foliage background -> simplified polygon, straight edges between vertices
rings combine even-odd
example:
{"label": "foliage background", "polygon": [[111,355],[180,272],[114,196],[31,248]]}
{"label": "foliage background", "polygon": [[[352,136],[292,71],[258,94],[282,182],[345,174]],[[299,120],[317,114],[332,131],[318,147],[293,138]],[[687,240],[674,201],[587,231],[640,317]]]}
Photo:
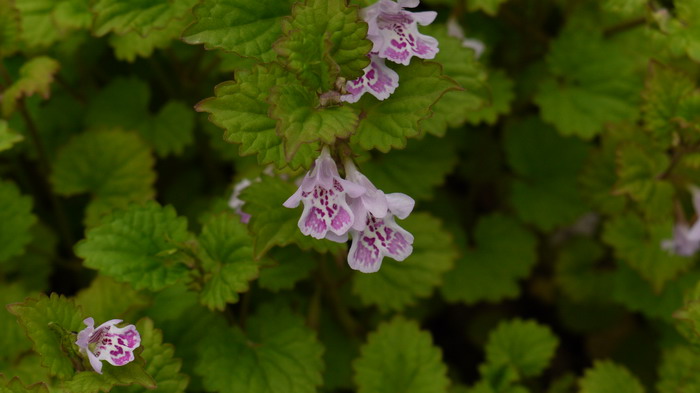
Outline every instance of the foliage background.
{"label": "foliage background", "polygon": [[[317,109],[315,93],[329,90],[337,76],[356,77],[364,65],[368,45],[356,10],[369,2],[265,0],[0,0],[0,303],[9,305],[0,314],[0,391],[79,392],[115,391],[326,392],[691,392],[699,389],[697,258],[673,256],[659,247],[679,219],[695,220],[688,187],[700,183],[700,93],[700,0],[425,0],[420,10],[438,10],[438,22],[421,30],[439,39],[441,50],[434,62],[418,61],[400,70],[400,87],[382,104],[367,96],[357,105]],[[418,201],[415,213],[401,224],[416,236],[414,254],[404,262],[385,260],[381,272],[368,276],[347,268],[344,246],[302,237],[295,228],[299,212],[280,205],[295,188],[290,178],[302,174],[312,161],[319,141],[344,146],[355,154],[361,170],[385,192],[405,192]],[[99,322],[117,317],[138,325],[143,341],[138,360],[123,368],[108,367],[102,376],[84,370],[70,339],[87,315]],[[242,193],[252,223],[244,226],[226,204],[235,180],[263,178]],[[487,51],[479,58],[446,33],[447,18],[458,20],[468,37],[483,40]],[[334,127],[308,128],[316,118],[338,120]],[[307,111],[301,123],[289,113]],[[261,174],[270,164],[275,175]]]}

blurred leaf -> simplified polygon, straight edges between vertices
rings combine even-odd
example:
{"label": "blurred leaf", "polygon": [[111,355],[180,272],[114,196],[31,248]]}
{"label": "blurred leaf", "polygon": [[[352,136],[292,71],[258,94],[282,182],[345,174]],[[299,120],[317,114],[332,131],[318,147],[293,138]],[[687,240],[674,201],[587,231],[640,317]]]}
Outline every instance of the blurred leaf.
{"label": "blurred leaf", "polygon": [[614,290],[614,275],[596,266],[603,256],[603,249],[600,244],[590,238],[578,237],[569,242],[561,251],[557,259],[555,267],[555,281],[562,292],[573,301],[579,302],[592,301],[599,301],[607,299]]}
{"label": "blurred leaf", "polygon": [[13,1],[9,0],[0,0],[0,59],[14,54],[18,48],[20,39],[20,23],[19,12],[13,5]]}
{"label": "blurred leaf", "polygon": [[579,381],[580,393],[644,393],[644,389],[637,378],[624,367],[607,360],[605,361],[595,361],[593,368],[587,369],[583,376]]}
{"label": "blurred leaf", "polygon": [[86,238],[80,241],[75,248],[76,254],[85,259],[84,265],[123,282],[127,282],[137,289],[146,288],[156,291],[176,283],[188,275],[189,269],[185,264],[188,258],[178,250],[182,243],[188,241],[191,235],[187,231],[187,219],[178,216],[171,206],[162,207],[153,201],[142,205],[131,205],[128,209],[117,211],[104,218],[101,224],[87,231]]}
{"label": "blurred leaf", "polygon": [[18,100],[38,94],[42,96],[44,99],[48,99],[50,95],[50,86],[54,79],[54,75],[58,72],[60,65],[55,59],[44,56],[35,57],[25,62],[20,69],[18,78],[8,87],[4,91],[2,95],[2,113],[5,118],[14,112]]}
{"label": "blurred leaf", "polygon": [[268,290],[275,292],[288,289],[292,289],[297,282],[308,277],[312,269],[316,268],[316,261],[312,254],[302,251],[296,247],[292,246],[274,248],[267,254],[267,258],[277,263],[272,266],[263,266],[260,271],[260,276],[258,282],[259,286]]}
{"label": "blurred leaf", "polygon": [[194,0],[180,0],[176,1],[162,0],[96,0],[91,7],[96,16],[93,28],[93,32],[99,37],[111,32],[118,34],[126,34],[132,31],[144,36],[156,29],[164,29],[172,19],[181,17],[198,2]]}
{"label": "blurred leaf", "polygon": [[[18,356],[27,351],[31,350],[32,344],[29,340],[13,315],[3,307],[0,310],[0,329],[3,333],[0,337],[0,348],[4,348],[0,354],[0,367],[2,367],[3,360],[9,364],[16,360]],[[0,305],[5,305],[24,300],[30,294],[28,290],[19,283],[11,283],[9,284],[4,284],[0,286]]]}
{"label": "blurred leaf", "polygon": [[480,108],[466,114],[467,121],[474,125],[482,123],[489,125],[494,125],[499,117],[510,112],[511,108],[511,104],[515,97],[514,84],[504,70],[496,69],[489,72],[486,82],[490,90],[490,101]]}
{"label": "blurred leaf", "polygon": [[22,195],[16,185],[12,182],[0,180],[0,210],[0,262],[4,262],[10,258],[22,254],[32,238],[30,228],[35,224],[37,220],[36,216],[32,213],[32,201],[31,197]]}
{"label": "blurred leaf", "polygon": [[117,386],[141,385],[141,388],[137,391],[143,391],[143,388],[152,390],[156,388],[156,381],[148,374],[144,368],[143,361],[139,356],[137,359],[125,365],[117,367],[109,364],[104,364],[102,375],[91,370],[79,372],[70,380],[63,383],[62,386],[65,390],[74,393],[87,393],[110,392]]}
{"label": "blurred leaf", "polygon": [[417,299],[430,296],[435,287],[439,286],[443,279],[443,274],[451,269],[457,256],[457,252],[453,243],[452,234],[445,230],[440,221],[426,213],[414,213],[405,220],[398,224],[414,236],[413,253],[404,261],[385,260],[378,272],[369,274],[354,272],[352,289],[364,304],[370,304],[377,305],[382,311],[397,310],[403,310],[406,306],[414,304]]}
{"label": "blurred leaf", "polygon": [[184,29],[193,22],[193,17],[188,13],[184,17],[170,20],[164,28],[151,30],[145,37],[134,31],[121,35],[113,34],[109,36],[109,43],[114,49],[115,57],[120,60],[124,60],[133,63],[137,57],[147,58],[151,56],[155,49],[164,49],[170,46],[173,41],[179,38]]}
{"label": "blurred leaf", "polygon": [[18,378],[14,378],[10,379],[5,377],[4,375],[0,374],[0,391],[3,393],[49,393],[47,386],[43,383],[35,384],[25,387],[22,383]]}
{"label": "blurred leaf", "polygon": [[24,140],[23,136],[10,128],[7,121],[3,119],[0,119],[0,152],[6,150],[11,149],[13,145]]}
{"label": "blurred leaf", "polygon": [[91,283],[89,287],[79,291],[75,297],[75,301],[83,310],[85,314],[90,316],[99,321],[104,321],[117,318],[124,319],[127,314],[131,314],[133,311],[144,308],[149,304],[149,297],[135,290],[128,284],[118,282],[111,278],[106,276],[98,275]]}
{"label": "blurred leaf", "polygon": [[659,393],[689,392],[695,392],[700,391],[700,355],[695,348],[688,346],[675,346],[675,347],[664,350],[658,372],[659,378],[656,386]]}
{"label": "blurred leaf", "polygon": [[193,141],[193,133],[195,117],[193,109],[180,101],[176,101],[170,100],[162,107],[157,115],[144,121],[138,128],[144,138],[154,149],[159,156],[164,157],[171,154],[180,155],[183,151],[184,147],[190,145]]}
{"label": "blurred leaf", "polygon": [[677,40],[686,51],[689,57],[698,63],[700,59],[700,1],[696,0],[675,0],[674,6],[676,17],[670,24],[668,29],[670,34],[673,39]]}
{"label": "blurred leaf", "polygon": [[472,11],[480,10],[489,15],[494,16],[498,13],[498,10],[501,4],[502,4],[507,0],[473,0],[468,3],[469,5],[469,10]]}
{"label": "blurred leaf", "polygon": [[397,317],[390,321],[382,323],[374,332],[368,335],[366,344],[362,346],[360,357],[354,361],[355,381],[359,388],[358,393],[400,392],[421,393],[434,393],[447,392],[449,381],[447,377],[447,369],[442,360],[441,350],[435,346],[429,333],[421,330],[416,322]]}

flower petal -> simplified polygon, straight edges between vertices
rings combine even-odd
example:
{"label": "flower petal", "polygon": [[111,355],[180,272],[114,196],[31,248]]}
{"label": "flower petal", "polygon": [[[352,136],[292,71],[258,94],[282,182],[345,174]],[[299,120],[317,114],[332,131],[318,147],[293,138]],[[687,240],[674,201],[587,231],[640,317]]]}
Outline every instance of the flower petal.
{"label": "flower petal", "polygon": [[376,238],[372,236],[364,236],[364,231],[355,231],[351,231],[353,240],[348,256],[348,263],[351,268],[366,273],[372,273],[379,270],[382,262],[383,256],[376,244]]}
{"label": "flower petal", "polygon": [[401,219],[405,219],[412,211],[415,205],[415,201],[407,195],[402,193],[392,193],[386,195],[389,211],[395,216]]}
{"label": "flower petal", "polygon": [[380,100],[388,98],[395,90],[398,86],[399,77],[397,73],[386,65],[384,59],[379,57],[374,54],[370,55],[371,62],[364,70],[364,75],[358,79],[346,82],[346,89],[349,94],[341,96],[341,100],[345,102],[352,103],[357,102],[364,93],[368,92]]}
{"label": "flower petal", "polygon": [[414,12],[413,11],[412,16],[416,21],[417,23],[424,26],[427,25],[431,24],[435,20],[437,16],[437,12],[433,11],[425,11],[423,12]]}
{"label": "flower petal", "polygon": [[102,374],[102,362],[90,351],[86,351],[89,361],[92,367],[97,373]]}
{"label": "flower petal", "polygon": [[346,232],[345,234],[341,235],[337,235],[330,231],[326,233],[326,239],[337,243],[346,243],[348,240],[348,233]]}
{"label": "flower petal", "polygon": [[112,326],[102,337],[96,349],[95,355],[101,360],[106,360],[111,364],[117,366],[122,366],[134,360],[133,350],[140,346],[141,339],[139,334],[134,325],[129,325],[123,328],[119,328]]}

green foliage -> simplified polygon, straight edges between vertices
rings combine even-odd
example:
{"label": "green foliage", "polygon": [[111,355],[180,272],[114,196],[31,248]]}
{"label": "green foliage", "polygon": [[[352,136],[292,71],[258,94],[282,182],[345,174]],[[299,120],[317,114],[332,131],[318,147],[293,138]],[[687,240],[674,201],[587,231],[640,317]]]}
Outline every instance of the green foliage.
{"label": "green foliage", "polygon": [[38,94],[45,99],[49,98],[51,85],[60,66],[56,60],[45,56],[36,57],[24,63],[20,69],[18,79],[3,92],[2,99],[2,113],[5,118],[14,112],[18,100]]}
{"label": "green foliage", "polygon": [[22,135],[12,130],[9,126],[6,120],[0,119],[0,152],[10,149],[15,144],[22,141],[24,139]]}
{"label": "green foliage", "polygon": [[355,382],[359,387],[358,392],[362,393],[373,392],[380,393],[389,392],[432,393],[447,392],[449,381],[446,376],[447,370],[442,360],[441,351],[433,345],[430,335],[420,329],[417,323],[398,317],[380,325],[377,330],[369,335],[366,343],[361,349],[360,357],[352,364],[355,371]]}
{"label": "green foliage", "polygon": [[30,229],[36,221],[36,217],[32,213],[32,200],[30,197],[21,195],[20,191],[13,183],[0,180],[0,203],[3,207],[0,211],[0,262],[3,262],[14,256],[21,254],[31,239]]}
{"label": "green foliage", "polygon": [[518,280],[527,277],[536,260],[536,238],[512,218],[497,214],[482,218],[477,225],[474,236],[475,248],[471,250],[466,250],[461,258],[457,262],[454,269],[447,274],[441,291],[446,300],[453,302],[460,301],[471,304],[480,301],[498,301],[503,299],[516,297],[519,293]]}
{"label": "green foliage", "polygon": [[303,320],[284,306],[264,305],[247,322],[246,333],[237,328],[212,331],[202,342],[196,372],[202,376],[206,389],[224,392],[243,391],[253,393],[271,393],[281,391],[293,393],[314,392],[321,383],[321,372],[323,368],[321,357],[323,348],[311,330],[305,326]]}
{"label": "green foliage", "polygon": [[96,0],[92,8],[96,15],[93,30],[99,37],[111,32],[122,35],[133,31],[143,36],[155,29],[162,29],[174,18],[179,18],[197,2],[193,0],[182,0],[174,2],[166,0],[128,0],[124,1],[110,0]]}
{"label": "green foliage", "polygon": [[261,287],[275,292],[286,289],[292,289],[297,282],[307,277],[316,264],[313,258],[296,247],[288,246],[289,247],[276,248],[267,254],[267,258],[274,262],[274,265],[261,267],[258,283]]}
{"label": "green foliage", "polygon": [[49,391],[46,385],[42,383],[36,384],[29,386],[24,386],[21,381],[17,377],[10,379],[7,378],[0,373],[0,391],[4,393],[48,393]]}
{"label": "green foliage", "polygon": [[2,0],[0,3],[0,26],[0,58],[12,55],[17,50],[20,32],[19,13],[13,6],[12,2],[9,0]]}
{"label": "green foliage", "polygon": [[76,254],[84,259],[85,266],[95,269],[120,281],[128,282],[137,289],[146,288],[153,290],[158,290],[175,283],[187,276],[189,270],[186,264],[189,258],[179,249],[191,236],[187,230],[187,219],[178,216],[171,206],[163,207],[153,201],[142,205],[131,205],[128,209],[115,212],[104,218],[101,224],[87,231],[85,239],[78,243],[75,249]]}
{"label": "green foliage", "polygon": [[355,272],[353,279],[353,292],[361,299],[363,303],[377,305],[382,310],[400,310],[409,305],[414,304],[417,298],[423,298],[429,296],[435,287],[439,285],[443,279],[443,274],[452,268],[457,255],[451,234],[444,229],[440,221],[425,213],[414,213],[404,221],[400,222],[401,227],[413,234],[415,238],[412,256],[401,262],[386,259],[377,273],[369,274]]}
{"label": "green foliage", "polygon": [[507,0],[477,0],[469,3],[470,10],[480,10],[486,13],[491,15],[495,15],[498,11],[500,5]]}
{"label": "green foliage", "polygon": [[666,393],[682,391],[692,392],[700,390],[700,374],[698,374],[698,367],[700,367],[700,356],[694,348],[685,346],[677,346],[663,351],[662,360],[659,369],[659,380],[657,384],[657,390],[661,393]]}
{"label": "green foliage", "polygon": [[75,297],[75,302],[81,307],[85,314],[90,316],[99,321],[104,321],[116,318],[121,318],[126,319],[125,316],[135,309],[145,308],[149,301],[147,296],[133,289],[130,285],[118,282],[111,278],[106,276],[97,276],[91,283],[89,287],[82,290]]}
{"label": "green foliage", "polygon": [[636,377],[631,374],[625,367],[616,364],[610,361],[596,361],[593,368],[587,370],[584,375],[579,381],[580,393],[611,393],[615,392],[626,393],[643,393],[645,390]]}

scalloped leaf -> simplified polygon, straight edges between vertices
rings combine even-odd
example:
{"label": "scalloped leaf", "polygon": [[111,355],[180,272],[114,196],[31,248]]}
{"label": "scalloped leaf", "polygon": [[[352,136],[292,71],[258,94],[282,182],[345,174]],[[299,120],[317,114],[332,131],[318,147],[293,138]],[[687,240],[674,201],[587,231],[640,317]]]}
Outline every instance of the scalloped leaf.
{"label": "scalloped leaf", "polygon": [[155,29],[164,29],[173,18],[181,18],[196,4],[198,0],[179,0],[175,1],[165,0],[96,0],[91,9],[96,15],[93,31],[98,37],[111,32],[118,34],[126,34],[133,31],[143,36],[148,34]]}
{"label": "scalloped leaf", "polygon": [[579,381],[580,393],[598,393],[605,392],[628,393],[644,393],[644,389],[639,380],[624,367],[616,364],[611,361],[608,360],[604,361],[595,361],[593,368],[587,369],[583,376]]}
{"label": "scalloped leaf", "polygon": [[39,56],[26,61],[21,67],[19,71],[19,76],[17,80],[4,90],[1,98],[2,102],[2,115],[7,118],[14,112],[18,100],[38,94],[45,99],[49,98],[51,92],[50,88],[55,76],[61,65],[55,60],[46,56]]}

